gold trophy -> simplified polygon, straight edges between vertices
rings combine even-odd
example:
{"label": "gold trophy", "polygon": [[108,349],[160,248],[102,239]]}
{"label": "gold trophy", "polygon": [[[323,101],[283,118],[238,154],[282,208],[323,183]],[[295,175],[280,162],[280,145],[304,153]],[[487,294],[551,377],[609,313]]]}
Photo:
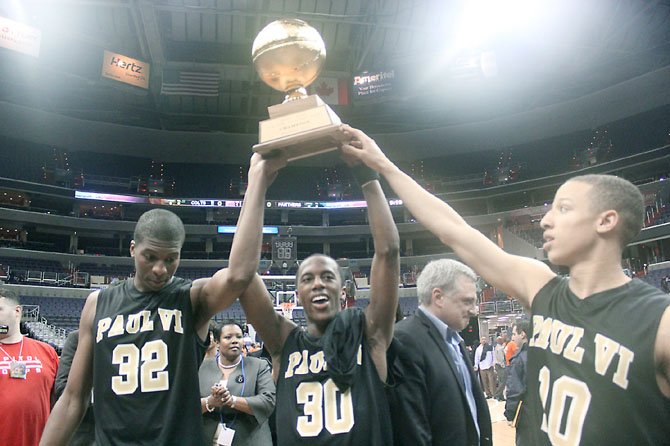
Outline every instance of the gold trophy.
{"label": "gold trophy", "polygon": [[284,103],[268,107],[270,119],[259,122],[259,144],[253,145],[253,150],[264,155],[280,150],[286,152],[289,161],[307,157],[337,149],[340,142],[346,140],[339,128],[341,120],[323,100],[316,95],[307,95],[306,87],[316,80],[325,61],[326,53],[325,45],[319,33],[305,22],[297,19],[282,19],[271,23],[261,30],[253,42],[252,55],[254,66],[262,81],[274,89],[286,93]]}

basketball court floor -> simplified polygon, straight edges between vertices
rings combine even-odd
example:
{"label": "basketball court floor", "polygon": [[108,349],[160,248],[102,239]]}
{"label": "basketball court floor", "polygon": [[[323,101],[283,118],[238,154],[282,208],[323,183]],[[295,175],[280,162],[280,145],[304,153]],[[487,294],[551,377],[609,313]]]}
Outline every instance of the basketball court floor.
{"label": "basketball court floor", "polygon": [[498,401],[494,399],[487,399],[491,416],[493,435],[493,446],[515,446],[515,430],[508,423],[504,416],[504,410],[505,402]]}

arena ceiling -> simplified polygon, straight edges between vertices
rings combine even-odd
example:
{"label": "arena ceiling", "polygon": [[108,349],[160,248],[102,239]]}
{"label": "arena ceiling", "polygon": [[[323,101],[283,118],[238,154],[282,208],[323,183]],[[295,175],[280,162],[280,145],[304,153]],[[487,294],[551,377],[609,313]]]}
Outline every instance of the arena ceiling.
{"label": "arena ceiling", "polygon": [[[38,28],[42,36],[38,58],[0,47],[0,134],[62,148],[140,156],[171,162],[244,163],[257,139],[258,121],[267,118],[267,106],[281,102],[283,96],[261,83],[251,63],[251,45],[258,32],[268,23],[279,18],[301,18],[317,29],[326,43],[327,59],[322,77],[351,81],[352,77],[365,71],[394,72],[392,91],[371,101],[351,99],[349,104],[332,106],[342,120],[367,131],[397,160],[434,157],[458,152],[495,149],[585,130],[670,104],[670,1],[666,0],[89,0],[22,1],[0,0],[0,16]],[[150,63],[149,89],[135,88],[100,76],[103,51],[107,50]],[[215,96],[167,95],[161,88],[166,77],[182,71],[218,74],[218,91]],[[327,160],[314,158],[312,164]]]}

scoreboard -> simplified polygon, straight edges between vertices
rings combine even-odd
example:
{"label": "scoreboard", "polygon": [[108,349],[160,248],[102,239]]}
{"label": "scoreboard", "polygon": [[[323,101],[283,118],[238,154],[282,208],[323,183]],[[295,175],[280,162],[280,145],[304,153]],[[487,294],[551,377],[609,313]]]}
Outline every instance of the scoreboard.
{"label": "scoreboard", "polygon": [[271,242],[272,248],[272,260],[276,262],[295,261],[297,260],[297,237],[273,237]]}

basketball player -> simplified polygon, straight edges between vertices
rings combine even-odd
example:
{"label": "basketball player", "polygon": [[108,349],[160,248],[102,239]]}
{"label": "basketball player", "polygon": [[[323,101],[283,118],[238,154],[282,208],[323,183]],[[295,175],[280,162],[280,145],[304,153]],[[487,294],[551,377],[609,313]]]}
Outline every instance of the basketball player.
{"label": "basketball player", "polygon": [[[363,311],[356,308],[341,310],[340,301],[344,285],[336,261],[326,255],[314,254],[300,264],[296,277],[296,294],[307,320],[307,330],[303,331],[291,321],[277,314],[259,276],[239,298],[248,320],[257,330],[273,359],[273,373],[277,381],[277,437],[279,446],[308,445],[356,445],[385,446],[393,443],[389,411],[384,391],[387,374],[386,353],[392,338],[398,295],[399,271],[399,238],[389,207],[378,180],[368,168],[354,170],[367,202],[370,226],[375,250],[370,273],[370,305]],[[355,139],[351,144],[359,145]]]}
{"label": "basketball player", "polygon": [[96,422],[96,442],[100,445],[176,444],[174,445],[203,445],[198,382],[198,367],[202,357],[210,318],[231,304],[248,285],[255,273],[261,246],[263,213],[265,193],[285,159],[265,160],[254,154],[249,171],[249,183],[232,246],[228,268],[219,270],[210,278],[191,281],[175,277],[185,233],[183,224],[175,214],[163,209],[154,209],[143,214],[138,221],[130,247],[136,270],[134,277],[107,289],[91,293],[83,310],[80,326],[80,336],[66,388],[48,421],[42,441],[43,445],[66,444],[83,415],[88,403],[91,385],[94,389],[94,411]]}
{"label": "basketball player", "polygon": [[570,278],[559,277],[540,261],[508,254],[470,225],[448,205],[422,188],[388,159],[373,140],[358,131],[344,126],[362,142],[361,146],[343,146],[344,152],[359,159],[384,176],[412,215],[492,285],[517,298],[532,311],[533,335],[529,341],[528,366],[528,401],[536,410],[536,419],[531,423],[535,437],[531,444],[590,445],[594,444],[623,445],[646,445],[669,444],[670,433],[670,299],[658,290],[638,280],[632,280],[624,274],[620,262],[623,249],[640,231],[643,218],[643,199],[638,189],[626,180],[606,175],[589,175],[571,178],[558,189],[551,208],[541,221],[545,241],[544,248],[551,263],[570,267]]}

